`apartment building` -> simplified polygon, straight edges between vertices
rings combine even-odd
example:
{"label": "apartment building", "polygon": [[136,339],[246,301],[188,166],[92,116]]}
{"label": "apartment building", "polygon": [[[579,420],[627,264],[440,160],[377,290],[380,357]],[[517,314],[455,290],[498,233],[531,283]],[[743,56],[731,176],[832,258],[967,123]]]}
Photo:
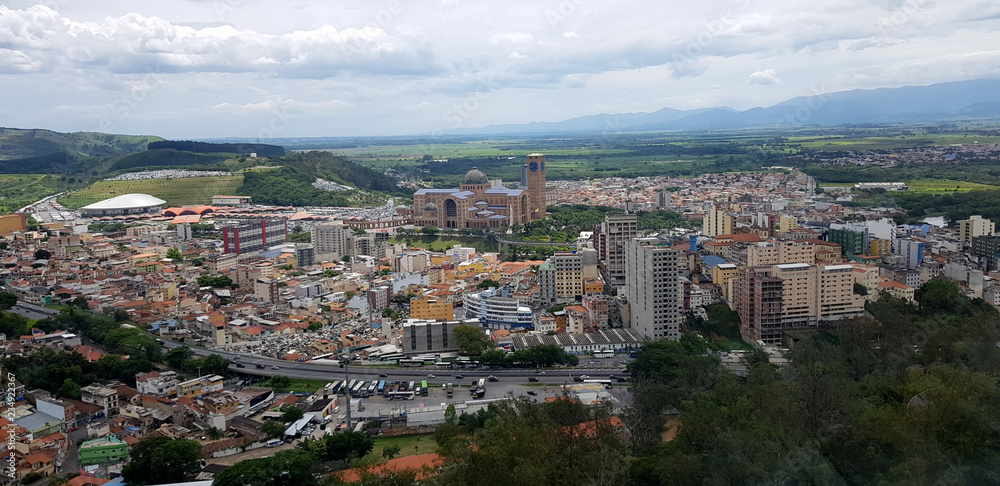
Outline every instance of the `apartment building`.
{"label": "apartment building", "polygon": [[238,224],[222,227],[224,253],[231,253],[240,254],[264,250],[272,246],[279,245],[286,242],[288,232],[287,219],[249,219]]}
{"label": "apartment building", "polygon": [[657,238],[633,238],[625,243],[625,292],[630,311],[630,327],[643,337],[651,339],[680,339],[680,309],[678,279],[678,251],[663,244]]}
{"label": "apartment building", "polygon": [[820,266],[801,263],[740,268],[734,281],[733,304],[741,319],[741,334],[747,342],[761,341],[766,344],[780,344],[782,331],[787,328],[815,326],[821,321],[832,321],[858,316],[864,313],[864,297],[854,293],[855,269],[853,265],[832,265]]}
{"label": "apartment building", "polygon": [[410,301],[410,314],[412,318],[424,320],[450,320],[454,319],[454,307],[453,303],[431,298],[412,298]]}
{"label": "apartment building", "polygon": [[606,214],[604,222],[598,225],[594,232],[595,246],[605,282],[610,286],[619,287],[625,285],[625,243],[637,236],[637,216],[633,214]]}
{"label": "apartment building", "polygon": [[972,215],[966,220],[957,220],[959,240],[966,242],[972,242],[974,238],[982,236],[989,236],[995,234],[995,223],[988,219],[986,219],[979,215]]}
{"label": "apartment building", "polygon": [[794,240],[788,240],[780,241],[773,240],[749,245],[746,249],[746,266],[774,265],[788,263],[816,263],[816,250],[814,245],[810,242]]}
{"label": "apartment building", "polygon": [[[458,345],[454,335],[454,328],[464,323],[455,320],[443,321],[426,321],[415,319],[409,319],[403,323],[402,341],[404,354],[409,355],[427,353],[434,353],[453,352],[458,350]],[[478,326],[478,321],[472,321],[471,324]]]}
{"label": "apartment building", "polygon": [[332,222],[334,223],[316,225],[311,232],[311,242],[314,249],[315,255],[320,261],[324,260],[333,261],[340,260],[346,255],[350,255],[350,249],[348,243],[348,237],[351,233],[351,229],[346,225],[341,222]]}
{"label": "apartment building", "polygon": [[703,218],[703,224],[702,233],[708,236],[713,236],[732,234],[734,227],[734,219],[732,215],[725,211],[714,206],[709,206]]}

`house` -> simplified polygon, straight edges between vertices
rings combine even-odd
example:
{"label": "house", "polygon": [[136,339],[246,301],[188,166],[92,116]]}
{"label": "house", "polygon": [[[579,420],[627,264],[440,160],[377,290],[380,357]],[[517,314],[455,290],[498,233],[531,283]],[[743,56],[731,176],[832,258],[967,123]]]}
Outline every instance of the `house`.
{"label": "house", "polygon": [[20,460],[17,469],[18,478],[22,479],[29,474],[36,473],[47,477],[55,472],[55,458],[58,452],[54,449],[43,450],[29,454]]}

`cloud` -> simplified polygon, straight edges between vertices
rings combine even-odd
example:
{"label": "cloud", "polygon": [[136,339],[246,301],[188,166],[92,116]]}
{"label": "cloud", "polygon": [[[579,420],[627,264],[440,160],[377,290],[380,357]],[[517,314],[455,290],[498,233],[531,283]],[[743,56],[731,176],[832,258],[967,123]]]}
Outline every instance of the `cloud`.
{"label": "cloud", "polygon": [[428,108],[432,108],[434,105],[428,101],[425,101],[417,104],[404,107],[405,110],[409,110],[411,111],[416,110],[420,110]]}
{"label": "cloud", "polygon": [[780,83],[777,73],[774,69],[765,69],[767,70],[757,71],[750,75],[747,81],[748,84],[754,84],[763,85],[776,84]]}
{"label": "cloud", "polygon": [[572,39],[579,38],[579,34],[575,32],[564,32],[561,36],[565,39]]}
{"label": "cloud", "polygon": [[533,38],[532,34],[518,32],[520,33],[502,33],[494,34],[490,39],[490,43],[494,44],[505,43],[525,43],[530,42]]}
{"label": "cloud", "polygon": [[520,59],[524,59],[528,57],[516,51],[510,53],[507,57],[509,59],[516,59],[514,60]]}
{"label": "cloud", "polygon": [[283,113],[299,113],[322,110],[327,110],[346,107],[350,105],[340,100],[333,100],[314,102],[300,102],[293,99],[285,99],[275,98],[255,103],[235,104],[226,102],[217,104],[211,107],[211,111],[221,112],[236,115],[246,115],[260,113],[280,112]]}
{"label": "cloud", "polygon": [[387,74],[431,74],[442,69],[429,48],[390,35],[378,26],[339,29],[326,24],[309,30],[296,30],[281,34],[270,34],[226,25],[197,27],[172,23],[164,19],[131,13],[118,17],[108,17],[99,22],[80,22],[64,17],[48,7],[37,5],[23,10],[13,10],[0,5],[0,46],[9,46],[26,58],[34,59],[31,70],[44,70],[103,67],[114,73],[140,73],[152,69],[168,73],[189,72],[258,72],[262,69],[274,76],[289,77],[326,78],[348,73]]}

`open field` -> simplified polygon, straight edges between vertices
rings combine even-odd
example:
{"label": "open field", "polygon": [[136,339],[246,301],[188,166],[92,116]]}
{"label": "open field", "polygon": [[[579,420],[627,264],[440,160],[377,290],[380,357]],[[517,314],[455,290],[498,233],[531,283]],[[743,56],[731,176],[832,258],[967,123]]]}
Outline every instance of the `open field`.
{"label": "open field", "polygon": [[87,188],[62,197],[58,201],[66,207],[77,208],[115,196],[132,193],[145,193],[165,200],[167,206],[210,204],[213,195],[235,194],[243,183],[243,175],[197,177],[170,179],[160,179],[125,181],[100,181]]}
{"label": "open field", "polygon": [[[938,194],[975,191],[982,190],[994,190],[999,188],[997,186],[972,182],[962,181],[947,179],[920,179],[922,180],[905,181],[909,188],[907,192],[913,194]],[[855,183],[819,183],[819,187],[836,187],[853,186]]]}
{"label": "open field", "polygon": [[431,453],[437,451],[437,445],[434,440],[433,434],[420,434],[416,435],[410,435],[386,437],[376,437],[374,446],[371,452],[362,459],[367,461],[381,459],[383,450],[388,447],[395,446],[400,446],[400,452],[394,457],[399,457],[420,454]]}
{"label": "open field", "polygon": [[[290,378],[290,385],[287,387],[279,387],[275,388],[276,391],[285,392],[302,392],[313,393],[323,388],[327,384],[334,380],[320,380],[296,378]],[[263,383],[266,387],[266,382]]]}

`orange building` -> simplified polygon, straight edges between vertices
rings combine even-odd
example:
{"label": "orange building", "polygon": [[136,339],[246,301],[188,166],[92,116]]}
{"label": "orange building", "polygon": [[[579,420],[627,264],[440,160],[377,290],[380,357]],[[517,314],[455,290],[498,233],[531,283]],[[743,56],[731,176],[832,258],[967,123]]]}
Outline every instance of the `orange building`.
{"label": "orange building", "polygon": [[453,303],[430,298],[414,298],[410,300],[411,308],[411,317],[417,319],[427,319],[445,321],[454,320],[454,308]]}
{"label": "orange building", "polygon": [[17,213],[0,216],[0,235],[6,235],[18,231],[26,231],[27,227],[26,224],[26,215],[22,213]]}

